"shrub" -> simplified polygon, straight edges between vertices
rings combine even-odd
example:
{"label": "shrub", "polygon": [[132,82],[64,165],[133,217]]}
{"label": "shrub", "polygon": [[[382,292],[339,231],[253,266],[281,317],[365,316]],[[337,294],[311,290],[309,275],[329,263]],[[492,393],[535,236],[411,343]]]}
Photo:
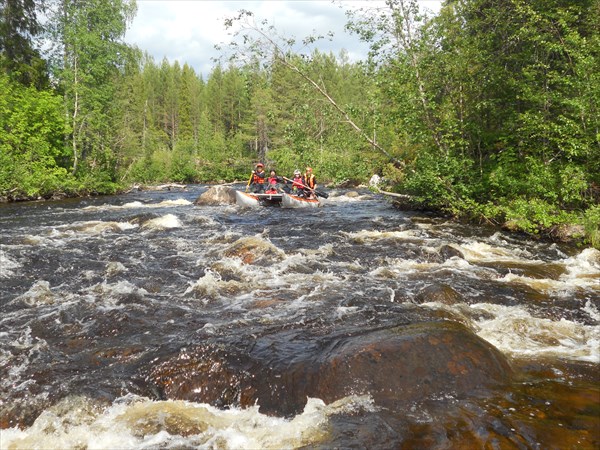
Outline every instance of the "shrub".
{"label": "shrub", "polygon": [[596,205],[589,208],[584,214],[583,223],[585,231],[586,237],[586,241],[591,245],[596,248],[600,249],[600,205]]}

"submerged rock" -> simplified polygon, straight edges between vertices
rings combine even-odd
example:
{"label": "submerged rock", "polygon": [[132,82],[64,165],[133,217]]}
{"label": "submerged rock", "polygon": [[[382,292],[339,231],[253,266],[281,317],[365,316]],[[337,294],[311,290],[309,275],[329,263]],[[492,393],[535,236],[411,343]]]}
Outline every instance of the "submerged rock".
{"label": "submerged rock", "polygon": [[505,357],[493,346],[477,336],[464,326],[453,322],[429,322],[372,331],[356,336],[336,335],[305,340],[300,330],[282,332],[258,338],[245,352],[242,348],[204,347],[167,361],[154,368],[148,378],[166,398],[205,402],[222,407],[233,405],[245,407],[259,404],[261,412],[279,416],[290,416],[302,411],[309,396],[330,403],[347,396],[369,394],[377,405],[392,410],[401,410],[409,404],[444,397],[458,398],[486,393],[511,379],[512,371]]}
{"label": "submerged rock", "polygon": [[453,257],[457,257],[461,259],[465,259],[465,257],[462,251],[451,245],[442,245],[439,250],[439,253],[441,257],[445,260],[449,259]]}
{"label": "submerged rock", "polygon": [[401,410],[411,403],[444,396],[456,397],[471,396],[478,391],[485,393],[486,389],[504,383],[510,379],[512,371],[504,356],[491,345],[460,324],[449,322],[437,322],[404,326],[370,332],[364,335],[332,339],[320,352],[300,361],[295,361],[283,371],[280,378],[270,379],[268,385],[276,389],[257,389],[258,395],[256,399],[264,412],[276,414],[296,413],[302,409],[307,397],[319,398],[328,403],[350,395],[370,394],[376,405],[393,410]]}
{"label": "submerged rock", "polygon": [[280,261],[285,257],[285,253],[269,242],[260,237],[254,236],[241,238],[228,247],[223,253],[223,256],[230,257],[240,258],[244,264],[265,264]]}
{"label": "submerged rock", "polygon": [[459,293],[450,286],[445,284],[439,284],[435,283],[420,290],[415,297],[415,302],[418,304],[432,302],[437,302],[448,305],[451,305],[464,302],[464,300],[460,293]]}

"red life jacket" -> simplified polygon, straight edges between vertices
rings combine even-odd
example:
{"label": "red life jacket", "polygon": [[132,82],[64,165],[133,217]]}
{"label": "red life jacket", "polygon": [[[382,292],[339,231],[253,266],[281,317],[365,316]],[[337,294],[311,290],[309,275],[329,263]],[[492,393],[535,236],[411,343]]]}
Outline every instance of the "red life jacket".
{"label": "red life jacket", "polygon": [[293,181],[292,188],[296,187],[297,188],[301,188],[304,186],[303,181],[301,176],[296,176],[298,177],[294,177],[292,181]]}
{"label": "red life jacket", "polygon": [[255,184],[264,184],[264,177],[259,177],[257,173],[254,173],[253,176],[252,183]]}

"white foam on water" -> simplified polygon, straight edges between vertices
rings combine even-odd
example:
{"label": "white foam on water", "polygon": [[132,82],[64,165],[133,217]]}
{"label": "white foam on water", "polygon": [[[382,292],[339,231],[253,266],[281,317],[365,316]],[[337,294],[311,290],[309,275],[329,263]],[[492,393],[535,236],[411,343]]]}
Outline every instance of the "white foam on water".
{"label": "white foam on water", "polygon": [[90,207],[88,208],[107,209],[123,209],[138,208],[142,208],[146,206],[146,205],[139,201],[135,201],[133,202],[129,202],[122,205],[106,205],[99,207]]}
{"label": "white foam on water", "polygon": [[[600,292],[600,251],[589,248],[572,257],[567,257],[551,264],[559,267],[564,266],[564,273],[558,275],[557,279],[533,277],[511,272],[497,279],[498,281],[526,285],[538,291],[546,294],[571,295],[573,290],[581,288]],[[450,246],[462,252],[464,256],[464,261],[475,265],[479,263],[513,263],[520,267],[530,267],[534,270],[545,265],[544,261],[534,258],[528,251],[514,248],[494,246],[485,243],[473,241],[462,245],[450,244]],[[451,258],[444,263],[447,267],[452,266],[457,269],[461,268],[470,271],[475,270],[476,265],[469,269],[467,266],[460,267],[461,258]],[[409,269],[413,267],[414,262],[407,261],[402,263],[398,262],[394,265],[403,266]],[[419,270],[427,270],[427,266],[417,262],[415,267]],[[428,267],[434,267],[434,263]],[[485,269],[481,268],[478,272]]]}
{"label": "white foam on water", "polygon": [[178,217],[172,214],[168,214],[163,216],[146,221],[141,227],[145,229],[158,230],[162,230],[178,228],[182,227],[182,224]]}
{"label": "white foam on water", "polygon": [[28,449],[84,448],[91,449],[199,448],[204,449],[278,449],[317,445],[326,437],[326,429],[330,417],[339,414],[352,414],[361,410],[374,411],[373,402],[369,396],[349,396],[326,406],[320,399],[309,398],[303,412],[290,419],[272,417],[259,413],[259,406],[254,406],[246,409],[234,408],[222,410],[203,404],[181,401],[154,401],[133,396],[117,399],[110,407],[102,407],[82,397],[70,397],[43,412],[31,427],[22,430],[17,428],[4,429],[0,435],[0,448],[13,450]]}
{"label": "white foam on water", "polygon": [[190,282],[188,287],[184,293],[184,295],[195,294],[202,297],[207,297],[211,299],[215,299],[219,298],[223,295],[230,295],[238,293],[243,288],[240,282],[230,280],[228,281],[223,281],[221,275],[213,270],[206,268],[203,276],[193,283]]}
{"label": "white foam on water", "polygon": [[[85,221],[83,222],[75,222],[67,225],[63,225],[52,229],[49,234],[49,238],[55,241],[65,238],[84,236],[95,236],[107,233],[117,233],[139,227],[138,225],[127,222],[106,221]],[[43,240],[39,240],[39,244],[43,244]]]}
{"label": "white foam on water", "polygon": [[587,301],[585,305],[582,309],[584,311],[593,319],[599,322],[600,322],[600,312],[597,307],[594,306],[591,302],[592,301]]}
{"label": "white foam on water", "polygon": [[[31,328],[28,326],[18,332],[11,331],[12,337],[7,333],[2,335],[3,341],[3,348],[0,348],[0,366],[6,369],[3,377],[0,377],[0,385],[3,389],[9,389],[13,391],[19,391],[25,389],[30,384],[35,383],[35,380],[24,376],[32,362],[40,355],[46,352],[48,348],[47,342],[45,340],[33,337]],[[18,351],[13,353],[14,349]]]}
{"label": "white foam on water", "polygon": [[521,249],[496,246],[481,242],[474,241],[459,245],[455,244],[450,245],[463,253],[466,260],[473,263],[480,262],[513,262],[539,264],[541,261],[531,259],[531,255],[528,251]]}
{"label": "white foam on water", "polygon": [[126,280],[122,280],[112,284],[105,281],[99,284],[94,285],[85,291],[91,296],[90,299],[99,303],[104,307],[110,309],[117,307],[122,297],[133,293],[143,299],[149,293],[144,289],[136,286]]}
{"label": "white foam on water", "polygon": [[587,248],[577,255],[563,260],[567,270],[567,273],[561,276],[561,280],[584,280],[594,284],[600,289],[600,251],[592,248]]}
{"label": "white foam on water", "polygon": [[[106,275],[110,277],[120,273],[126,272],[129,270],[120,262],[118,262],[112,261],[107,264],[106,269]],[[94,272],[92,272],[92,277],[94,274]]]}
{"label": "white foam on water", "polygon": [[391,278],[404,276],[417,273],[429,272],[434,273],[441,270],[458,272],[466,276],[489,277],[489,269],[471,265],[468,261],[457,257],[450,258],[440,263],[436,262],[420,261],[409,259],[385,257],[384,260],[387,265],[376,268],[369,273],[373,276],[381,278]]}
{"label": "white foam on water", "polygon": [[179,198],[180,199],[170,200],[166,200],[156,204],[156,207],[160,207],[179,206],[188,206],[193,204],[192,202],[185,199]]}
{"label": "white foam on water", "polygon": [[409,230],[387,231],[363,230],[356,232],[342,232],[342,234],[348,237],[352,240],[359,243],[371,242],[381,240],[394,240],[403,241],[408,240],[423,239],[423,235],[420,230],[410,229]]}
{"label": "white foam on water", "polygon": [[564,259],[560,264],[564,264],[566,271],[555,280],[546,278],[540,279],[509,273],[499,280],[509,283],[518,283],[527,285],[532,288],[547,294],[570,295],[574,290],[579,289],[591,290],[600,293],[600,250],[589,248],[574,256]]}
{"label": "white foam on water", "polygon": [[[234,274],[236,278],[245,278],[249,275],[246,270],[249,267],[243,263],[239,258],[231,257],[224,257],[215,262],[211,266],[211,270],[220,273]],[[205,265],[205,261],[202,259],[198,259],[195,265],[201,267]]]}
{"label": "white foam on water", "polygon": [[338,306],[335,311],[335,315],[336,319],[341,319],[346,316],[352,315],[359,311],[359,307],[352,307]]}
{"label": "white foam on water", "polygon": [[[287,271],[292,267],[300,265],[307,265],[314,261],[318,261],[331,250],[331,246],[325,246],[316,250],[302,251],[288,255],[268,239],[261,235],[239,237],[231,234],[226,239],[222,239],[218,242],[212,242],[207,254],[211,258],[217,258],[217,261],[210,265],[210,269],[220,274],[225,278],[234,278],[245,284],[260,284],[267,279],[271,287],[286,285]],[[196,266],[205,266],[204,260],[198,260]]]}
{"label": "white foam on water", "polygon": [[192,219],[194,223],[203,225],[203,226],[208,228],[212,227],[219,226],[219,222],[212,217],[207,215],[201,215],[197,216],[193,216]]}
{"label": "white foam on water", "polygon": [[556,243],[553,244],[548,248],[554,251],[555,251],[558,256],[563,258],[567,258],[568,256],[558,247]]}
{"label": "white foam on water", "polygon": [[321,202],[334,203],[340,203],[338,204],[347,203],[351,203],[363,201],[373,199],[372,195],[368,194],[361,194],[355,195],[346,193],[341,195],[334,195],[337,193],[332,192],[327,199],[321,198]]}
{"label": "white foam on water", "polygon": [[315,249],[302,249],[301,254],[305,255],[307,259],[318,261],[322,258],[327,257],[333,254],[334,248],[333,244],[329,243],[322,245]]}
{"label": "white foam on water", "polygon": [[36,235],[25,235],[21,241],[22,246],[23,245],[29,245],[33,246],[42,244],[44,239],[40,236]]}
{"label": "white foam on water", "polygon": [[49,282],[44,280],[37,280],[28,291],[12,300],[15,301],[21,301],[30,306],[37,306],[50,304],[54,304],[58,298],[51,290]]}
{"label": "white foam on water", "polygon": [[498,232],[495,233],[489,237],[489,241],[490,241],[497,244],[508,245],[508,243],[505,237],[502,233]]}
{"label": "white foam on water", "polygon": [[78,232],[92,235],[101,234],[107,231],[112,232],[125,231],[131,229],[137,228],[138,225],[127,222],[117,222],[111,221],[107,222],[99,221],[89,221],[87,222],[83,222],[79,225],[75,225],[67,226],[67,229],[71,228]]}
{"label": "white foam on water", "polygon": [[434,229],[435,227],[436,226],[432,223],[424,222],[413,221],[413,223],[417,228],[422,230],[425,231],[429,231]]}
{"label": "white foam on water", "polygon": [[169,207],[178,206],[188,206],[193,203],[183,198],[172,200],[167,200],[157,203],[143,203],[139,201],[135,201],[126,203],[122,205],[112,205],[88,206],[82,209],[90,211],[101,211],[116,210],[139,209],[143,208],[146,209],[152,209]]}
{"label": "white foam on water", "polygon": [[571,296],[575,288],[589,288],[600,291],[600,286],[596,281],[583,279],[565,279],[559,280],[547,279],[538,279],[509,273],[498,280],[508,283],[515,283],[525,285],[535,290],[548,295]]}
{"label": "white foam on water", "polygon": [[0,278],[10,278],[15,276],[15,270],[23,266],[19,262],[12,258],[5,252],[0,248]]}
{"label": "white foam on water", "polygon": [[118,222],[117,225],[121,231],[124,231],[137,228],[140,226],[136,224],[132,224],[128,222]]}
{"label": "white foam on water", "polygon": [[[322,254],[332,251],[330,244],[315,250],[302,251],[288,255],[269,241],[259,236],[234,241],[234,246],[227,245],[225,253],[233,252],[233,256],[220,256],[220,259],[204,269],[204,274],[194,282],[189,282],[183,296],[191,295],[206,303],[210,300],[227,300],[228,305],[233,307],[248,303],[254,303],[258,299],[279,301],[295,299],[288,303],[291,309],[299,308],[298,295],[288,296],[288,292],[303,292],[300,298],[304,299],[312,293],[316,293],[323,285],[338,284],[344,281],[343,277],[330,271],[319,270],[311,265],[322,263]],[[265,254],[268,265],[263,262],[246,261],[246,254],[252,254],[258,258]],[[297,271],[310,264],[311,272],[299,277]],[[204,260],[198,260],[196,266],[205,266]],[[222,255],[224,249],[219,249],[215,254]],[[237,251],[239,242],[244,250]]]}
{"label": "white foam on water", "polygon": [[600,325],[587,325],[564,319],[557,320],[535,317],[524,306],[507,306],[482,303],[471,305],[474,312],[481,309],[483,317],[489,317],[490,313],[494,317],[478,320],[474,323],[478,329],[477,334],[503,352],[513,356],[526,358],[537,357],[565,359],[600,363]]}

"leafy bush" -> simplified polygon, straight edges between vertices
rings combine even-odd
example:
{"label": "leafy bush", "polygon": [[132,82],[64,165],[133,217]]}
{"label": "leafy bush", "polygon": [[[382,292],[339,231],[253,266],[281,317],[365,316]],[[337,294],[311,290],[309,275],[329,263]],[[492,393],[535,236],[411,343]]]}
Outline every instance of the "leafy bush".
{"label": "leafy bush", "polygon": [[574,219],[568,212],[561,210],[555,205],[541,199],[532,199],[518,198],[500,206],[499,209],[503,214],[507,223],[512,228],[534,234],[538,234],[542,231],[547,230],[556,225],[567,223]]}
{"label": "leafy bush", "polygon": [[121,187],[119,184],[113,181],[110,173],[98,171],[94,173],[87,173],[79,178],[75,184],[77,192],[76,193],[80,195],[83,194],[91,194],[95,195],[100,194],[115,194],[120,191]]}
{"label": "leafy bush", "polygon": [[194,182],[197,178],[198,174],[196,170],[194,160],[192,154],[185,150],[177,149],[171,153],[170,170],[170,179],[179,182]]}
{"label": "leafy bush", "polygon": [[5,75],[0,74],[0,112],[0,194],[15,199],[37,198],[51,195],[56,191],[62,191],[64,185],[68,185],[73,181],[68,171],[58,163],[69,151],[65,148],[63,138],[69,131],[62,108],[62,98],[47,91],[37,91],[34,87],[26,88],[12,82]]}
{"label": "leafy bush", "polygon": [[171,159],[170,152],[164,150],[156,151],[152,154],[135,162],[130,171],[130,178],[136,181],[145,182],[168,181],[170,173]]}
{"label": "leafy bush", "polygon": [[600,205],[595,205],[590,208],[584,213],[583,222],[584,227],[586,235],[586,241],[590,243],[594,248],[600,249]]}

